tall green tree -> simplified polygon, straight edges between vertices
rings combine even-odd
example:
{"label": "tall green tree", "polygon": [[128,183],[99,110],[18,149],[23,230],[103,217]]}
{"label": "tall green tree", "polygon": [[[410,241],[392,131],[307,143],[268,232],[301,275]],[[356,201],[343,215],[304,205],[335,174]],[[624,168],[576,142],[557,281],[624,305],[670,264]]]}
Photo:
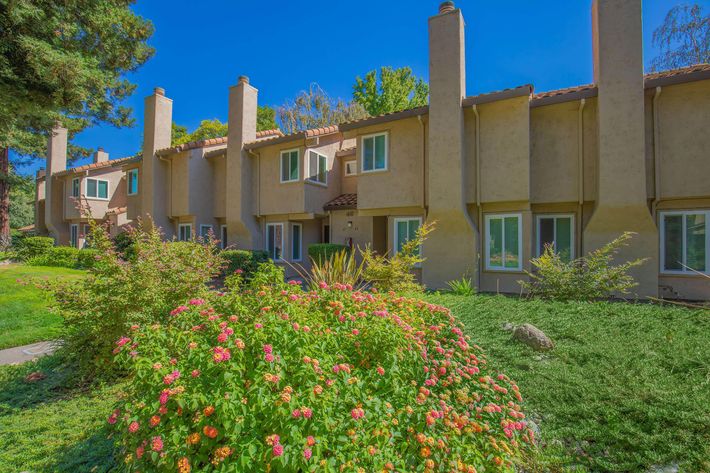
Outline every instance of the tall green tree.
{"label": "tall green tree", "polygon": [[257,131],[265,131],[279,128],[276,122],[276,111],[274,108],[267,105],[262,106],[258,106],[257,113]]}
{"label": "tall green tree", "polygon": [[355,101],[347,102],[341,99],[332,99],[317,83],[313,83],[307,91],[301,91],[292,101],[288,101],[277,110],[279,121],[284,132],[288,134],[304,130],[332,125],[366,117],[367,113],[363,107]]}
{"label": "tall green tree", "polygon": [[25,176],[13,175],[14,184],[11,189],[11,198],[9,210],[10,222],[10,227],[15,229],[31,225],[34,221],[35,180],[30,176]]}
{"label": "tall green tree", "polygon": [[428,105],[429,85],[422,79],[415,76],[409,66],[396,69],[386,66],[380,69],[379,76],[376,70],[368,72],[363,79],[358,76],[353,87],[353,98],[358,103],[372,116],[404,110],[421,106]]}
{"label": "tall green tree", "polygon": [[652,41],[654,46],[659,48],[660,52],[651,62],[652,71],[672,69],[703,63],[710,63],[710,14],[705,13],[704,8],[698,3],[693,4],[681,4],[674,7],[668,12],[661,26],[654,30]]}
{"label": "tall green tree", "polygon": [[[136,0],[0,0],[0,240],[7,242],[9,233],[10,175],[10,148],[29,161],[44,156],[46,137],[55,123],[60,122],[70,130],[70,136],[91,125],[106,123],[119,127],[132,125],[131,110],[120,104],[135,90],[135,85],[125,79],[125,74],[135,70],[149,59],[155,52],[147,43],[153,32],[153,24],[134,13],[131,8]],[[72,156],[88,154],[88,150],[71,147]]]}
{"label": "tall green tree", "polygon": [[[189,134],[186,127],[173,123],[172,128],[172,146],[176,146],[182,144],[190,142],[199,141],[227,136],[228,130],[228,124],[216,119],[201,120],[199,127]],[[274,118],[275,116],[275,109],[267,105],[258,107],[257,112],[257,131],[263,131],[278,128]]]}

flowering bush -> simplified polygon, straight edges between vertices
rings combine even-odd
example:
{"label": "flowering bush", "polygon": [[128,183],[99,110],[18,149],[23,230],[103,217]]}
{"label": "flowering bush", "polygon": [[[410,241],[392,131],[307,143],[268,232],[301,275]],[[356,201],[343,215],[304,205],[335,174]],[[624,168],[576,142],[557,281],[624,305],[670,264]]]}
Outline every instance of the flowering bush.
{"label": "flowering bush", "polygon": [[247,472],[346,471],[370,472],[381,471],[510,471],[519,453],[533,440],[520,406],[521,397],[516,384],[490,367],[480,348],[472,343],[446,308],[395,295],[359,292],[340,284],[304,292],[298,283],[283,284],[282,272],[271,264],[264,264],[247,286],[238,274],[227,279],[227,291],[194,299],[173,309],[167,323],[135,326],[116,343],[117,360],[133,374],[128,393],[107,420],[115,428],[129,471],[243,471]]}

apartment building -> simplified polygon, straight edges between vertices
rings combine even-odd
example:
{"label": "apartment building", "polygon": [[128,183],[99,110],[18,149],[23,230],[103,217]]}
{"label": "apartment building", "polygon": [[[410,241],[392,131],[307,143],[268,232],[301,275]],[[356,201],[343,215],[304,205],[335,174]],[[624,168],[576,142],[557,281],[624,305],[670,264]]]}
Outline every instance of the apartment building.
{"label": "apartment building", "polygon": [[170,238],[188,239],[212,231],[227,247],[266,249],[276,262],[307,265],[307,247],[312,243],[329,242],[372,248],[393,255],[424,221],[437,221],[437,228],[421,249],[426,260],[416,272],[427,287],[439,288],[452,279],[469,276],[480,290],[517,293],[533,258],[549,243],[566,258],[573,258],[597,248],[628,230],[636,233],[631,244],[618,257],[648,259],[635,271],[637,295],[710,300],[710,285],[701,273],[710,273],[710,64],[644,75],[640,0],[594,0],[592,7],[594,83],[539,93],[530,85],[473,96],[466,95],[464,18],[452,2],[444,2],[429,20],[429,70],[430,102],[428,106],[286,135],[277,130],[256,132],[258,90],[243,75],[229,91],[229,131],[226,137],[171,147],[172,102],[159,87],[145,101],[144,140],[142,157],[110,161],[98,153],[94,164],[66,170],[66,132],[57,128],[49,142],[46,174],[38,176],[37,228],[54,236],[59,243],[81,245],[83,217],[69,209],[76,194],[88,198],[93,218],[109,222],[116,233],[140,216],[151,216]]}

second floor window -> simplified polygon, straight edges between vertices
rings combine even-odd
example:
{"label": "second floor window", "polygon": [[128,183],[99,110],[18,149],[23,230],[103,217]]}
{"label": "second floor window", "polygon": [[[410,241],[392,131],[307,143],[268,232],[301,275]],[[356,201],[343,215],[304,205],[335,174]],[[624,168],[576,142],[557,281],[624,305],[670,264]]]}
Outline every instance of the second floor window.
{"label": "second floor window", "polygon": [[387,133],[379,133],[381,134],[369,135],[362,138],[362,172],[369,172],[383,170],[387,169]]}
{"label": "second floor window", "polygon": [[138,169],[131,169],[127,171],[127,195],[136,195],[138,192]]}
{"label": "second floor window", "polygon": [[299,150],[292,150],[281,152],[281,182],[289,182],[298,181],[300,172],[299,159]]}
{"label": "second floor window", "polygon": [[71,194],[72,197],[76,197],[76,198],[80,197],[80,179],[75,177],[72,181]]}
{"label": "second floor window", "polygon": [[327,184],[327,157],[314,151],[309,151],[308,166],[309,175],[308,179],[313,182],[316,182],[322,184]]}
{"label": "second floor window", "polygon": [[90,198],[108,200],[108,181],[104,180],[97,179],[91,178],[86,178],[86,197]]}

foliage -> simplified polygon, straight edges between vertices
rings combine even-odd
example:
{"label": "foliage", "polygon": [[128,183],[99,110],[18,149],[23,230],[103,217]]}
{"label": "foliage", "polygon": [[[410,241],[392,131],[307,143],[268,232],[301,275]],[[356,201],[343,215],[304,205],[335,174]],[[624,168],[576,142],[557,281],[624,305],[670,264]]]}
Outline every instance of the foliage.
{"label": "foliage", "polygon": [[257,271],[259,265],[264,262],[268,261],[268,253],[263,250],[225,250],[221,252],[221,256],[226,262],[225,274],[230,275],[240,270],[242,275],[245,279],[251,279],[252,275]]}
{"label": "foliage", "polygon": [[[172,128],[172,146],[176,146],[184,143],[200,141],[209,139],[225,137],[228,133],[228,123],[223,123],[219,119],[215,118],[210,120],[202,120],[197,128],[189,134],[186,127],[173,123]],[[257,131],[261,131],[274,129],[278,127],[275,121],[275,110],[271,107],[265,105],[257,107]]]}
{"label": "foliage", "polygon": [[276,122],[276,111],[273,107],[266,105],[257,105],[257,131],[264,131],[276,129],[278,128],[278,124]]}
{"label": "foliage", "polygon": [[447,282],[447,285],[451,294],[462,296],[473,296],[476,292],[471,279],[463,275],[460,279],[454,280]]}
{"label": "foliage", "polygon": [[376,70],[368,72],[363,80],[358,76],[353,87],[353,97],[356,102],[363,106],[367,113],[372,116],[395,112],[427,105],[429,90],[428,84],[422,79],[414,76],[410,67],[404,67],[396,69],[387,66],[380,69],[379,78]]}
{"label": "foliage", "polygon": [[659,55],[652,60],[651,67],[653,71],[678,68],[698,64],[710,63],[710,15],[704,13],[703,8],[699,3],[677,5],[668,12],[662,25],[653,32],[652,42],[660,51]]}
{"label": "foliage", "polygon": [[362,277],[377,290],[385,292],[393,291],[399,293],[421,292],[423,288],[417,281],[413,270],[425,260],[421,255],[420,249],[427,237],[435,228],[435,222],[426,222],[417,229],[415,238],[409,240],[402,246],[401,250],[389,258],[385,255],[378,254],[369,247],[362,251],[363,263],[365,267]]}
{"label": "foliage", "polygon": [[164,324],[136,326],[116,343],[117,359],[132,375],[127,394],[107,420],[113,425],[129,471],[243,471],[451,471],[510,471],[517,454],[530,439],[519,403],[521,399],[517,386],[506,376],[493,369],[445,308],[402,297],[355,292],[340,283],[331,288],[325,284],[306,294],[298,284],[283,284],[283,270],[266,262],[250,284],[243,288],[240,276],[229,277],[227,294],[195,299],[174,309]]}
{"label": "foliage", "polygon": [[41,256],[48,253],[54,246],[54,238],[48,237],[32,236],[34,237],[28,237],[23,239],[18,250],[18,257],[22,260],[26,260],[33,257]]}
{"label": "foliage", "polygon": [[163,241],[159,230],[153,225],[140,222],[136,228],[130,230],[137,258],[128,261],[121,259],[115,249],[104,227],[91,221],[92,247],[98,252],[94,266],[89,270],[86,278],[80,281],[54,281],[43,285],[56,301],[54,306],[64,320],[64,350],[68,357],[78,362],[82,374],[107,376],[111,374],[109,363],[112,341],[129,326],[134,323],[150,324],[164,320],[168,311],[190,296],[199,296],[207,291],[206,285],[220,273],[222,262],[214,241],[210,240],[204,243]]}
{"label": "foliage", "polygon": [[364,269],[363,265],[357,261],[356,255],[347,246],[333,253],[324,252],[311,258],[311,268],[309,273],[303,274],[314,288],[323,282],[329,285],[338,283],[348,285],[352,287],[357,287],[362,284],[362,273]]}
{"label": "foliage", "polygon": [[352,250],[348,246],[339,244],[329,243],[319,243],[315,244],[308,245],[308,255],[315,263],[321,264],[330,259],[334,255],[341,252],[349,252]]}
{"label": "foliage", "polygon": [[130,231],[124,231],[117,234],[113,239],[113,245],[115,250],[120,258],[124,260],[131,260],[135,259],[136,255],[136,248],[134,244],[133,235]]}
{"label": "foliage", "polygon": [[34,211],[35,189],[35,183],[31,176],[20,176],[15,174],[10,191],[10,202],[9,209],[10,227],[13,229],[24,227],[33,224],[35,219]]}
{"label": "foliage", "polygon": [[301,91],[293,101],[288,101],[277,109],[281,129],[287,134],[314,128],[323,127],[364,118],[368,115],[362,106],[356,102],[347,103],[341,99],[333,100],[318,84],[312,83],[307,91]]}
{"label": "foliage", "polygon": [[50,248],[48,252],[35,256],[31,257],[26,260],[26,264],[30,266],[37,266],[60,267],[75,269],[90,269],[96,262],[97,251],[93,249],[79,249],[67,246],[58,246]]}
{"label": "foliage", "polygon": [[527,273],[531,280],[519,282],[530,295],[557,300],[591,300],[611,297],[617,294],[627,294],[628,290],[638,285],[628,273],[630,269],[644,263],[645,259],[638,259],[614,265],[614,259],[622,248],[628,245],[634,233],[626,232],[617,238],[585,256],[569,262],[565,261],[551,246],[547,245],[542,255],[530,261],[536,270]]}

